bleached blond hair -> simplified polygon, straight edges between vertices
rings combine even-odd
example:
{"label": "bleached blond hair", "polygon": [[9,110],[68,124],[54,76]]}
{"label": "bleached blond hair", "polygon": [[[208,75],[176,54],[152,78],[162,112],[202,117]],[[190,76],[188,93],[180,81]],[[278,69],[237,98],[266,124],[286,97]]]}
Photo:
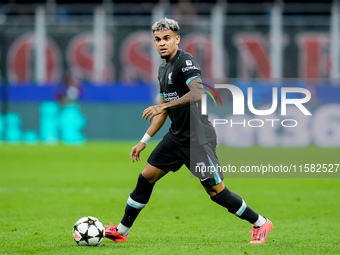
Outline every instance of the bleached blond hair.
{"label": "bleached blond hair", "polygon": [[177,34],[179,33],[180,28],[177,21],[165,17],[156,22],[152,25],[152,32],[158,31],[162,31],[171,30]]}

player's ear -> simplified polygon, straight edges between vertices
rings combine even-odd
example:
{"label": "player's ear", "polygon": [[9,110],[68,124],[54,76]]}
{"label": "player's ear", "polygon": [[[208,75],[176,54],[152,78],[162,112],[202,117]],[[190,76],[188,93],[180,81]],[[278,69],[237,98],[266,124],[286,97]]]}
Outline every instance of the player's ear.
{"label": "player's ear", "polygon": [[180,35],[176,35],[175,39],[176,41],[177,46],[178,45],[180,41]]}

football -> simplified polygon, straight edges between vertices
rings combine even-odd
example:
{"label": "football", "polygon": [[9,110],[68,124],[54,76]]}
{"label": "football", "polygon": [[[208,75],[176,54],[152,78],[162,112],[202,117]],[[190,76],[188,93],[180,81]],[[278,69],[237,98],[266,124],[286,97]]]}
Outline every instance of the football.
{"label": "football", "polygon": [[74,239],[78,245],[83,246],[94,246],[98,245],[103,241],[105,234],[105,229],[103,225],[97,218],[91,216],[87,216],[78,220],[75,224],[73,228],[73,235]]}

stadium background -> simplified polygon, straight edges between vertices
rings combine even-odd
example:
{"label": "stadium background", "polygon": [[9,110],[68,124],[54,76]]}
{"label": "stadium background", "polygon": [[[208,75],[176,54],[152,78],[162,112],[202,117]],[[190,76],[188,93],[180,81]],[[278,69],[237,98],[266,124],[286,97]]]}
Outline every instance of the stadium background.
{"label": "stadium background", "polygon": [[[139,139],[149,124],[140,120],[141,110],[157,101],[157,70],[160,60],[154,47],[150,31],[151,24],[160,17],[167,16],[177,19],[181,25],[181,48],[190,52],[201,63],[203,80],[211,84],[220,83],[242,82],[244,88],[254,85],[254,97],[258,106],[271,102],[271,86],[296,86],[306,88],[312,92],[311,107],[317,116],[327,113],[325,118],[312,116],[311,125],[315,131],[299,130],[296,135],[308,132],[308,138],[302,141],[273,144],[288,146],[306,146],[313,144],[324,147],[338,147],[340,143],[338,104],[340,96],[339,77],[340,70],[339,59],[339,3],[334,1],[155,1],[136,3],[125,1],[88,1],[84,4],[74,1],[52,1],[2,1],[0,12],[1,68],[1,97],[0,140],[12,143],[56,143],[61,140],[67,143],[82,143],[88,140],[132,140]],[[265,145],[255,135],[249,144],[231,142],[222,132],[219,142],[229,146]],[[157,135],[158,140],[165,133],[165,129]],[[318,108],[332,104],[326,110]]]}
{"label": "stadium background", "polygon": [[[64,0],[6,1],[0,0],[0,72],[1,76],[0,153],[0,254],[249,254],[339,254],[339,169],[335,173],[335,164],[339,164],[340,126],[339,87],[339,1],[148,1],[68,1]],[[312,97],[307,107],[313,113],[312,117],[296,115],[284,117],[297,119],[300,125],[293,129],[239,128],[225,130],[217,128],[219,144],[217,151],[221,164],[237,166],[294,166],[311,168],[311,164],[325,164],[328,169],[333,165],[333,172],[317,172],[258,174],[225,174],[227,187],[242,196],[251,207],[272,220],[274,227],[265,245],[250,246],[249,224],[234,217],[209,199],[198,181],[191,177],[186,169],[168,175],[156,185],[149,204],[144,208],[130,233],[126,243],[115,243],[106,238],[98,248],[78,247],[71,236],[73,224],[84,215],[96,216],[105,224],[120,222],[128,195],[132,190],[149,154],[167,129],[166,127],[149,143],[139,163],[132,163],[129,157],[130,150],[143,135],[149,124],[141,119],[143,108],[157,101],[158,89],[156,78],[157,67],[161,60],[154,48],[150,29],[151,23],[163,16],[177,19],[182,27],[180,47],[191,52],[202,66],[204,82],[211,84],[222,83],[237,84],[244,92],[248,86],[254,87],[254,103],[264,107],[271,102],[271,87],[295,86],[310,89]],[[208,110],[221,118],[230,117],[231,97],[218,90],[223,100],[223,107],[208,100]],[[247,114],[244,118],[260,118]]]}

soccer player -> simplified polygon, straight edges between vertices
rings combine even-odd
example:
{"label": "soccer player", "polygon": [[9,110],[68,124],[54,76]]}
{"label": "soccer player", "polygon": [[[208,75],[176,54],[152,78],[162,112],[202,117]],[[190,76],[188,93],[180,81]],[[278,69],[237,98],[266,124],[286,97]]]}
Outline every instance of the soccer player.
{"label": "soccer player", "polygon": [[180,41],[179,26],[175,20],[164,18],[152,25],[154,40],[157,50],[164,62],[159,66],[158,78],[160,86],[159,104],[151,106],[144,110],[142,117],[152,123],[139,143],[132,148],[130,155],[132,162],[140,161],[140,154],[146,147],[148,142],[157,132],[161,128],[168,116],[172,122],[169,131],[154,149],[148,159],[145,168],[139,176],[136,187],[128,198],[124,216],[117,227],[111,223],[105,230],[105,236],[116,242],[125,242],[129,231],[138,215],[148,202],[155,183],[170,171],[176,172],[184,164],[195,176],[199,177],[202,185],[212,200],[240,218],[249,221],[253,226],[251,243],[264,243],[268,234],[273,227],[272,222],[251,209],[241,197],[231,191],[225,186],[222,173],[217,171],[212,171],[208,173],[201,171],[195,172],[196,166],[207,166],[216,167],[219,163],[216,154],[216,134],[213,127],[205,115],[200,114],[200,101],[202,92],[201,70],[196,60],[188,53],[180,49],[178,45]]}

